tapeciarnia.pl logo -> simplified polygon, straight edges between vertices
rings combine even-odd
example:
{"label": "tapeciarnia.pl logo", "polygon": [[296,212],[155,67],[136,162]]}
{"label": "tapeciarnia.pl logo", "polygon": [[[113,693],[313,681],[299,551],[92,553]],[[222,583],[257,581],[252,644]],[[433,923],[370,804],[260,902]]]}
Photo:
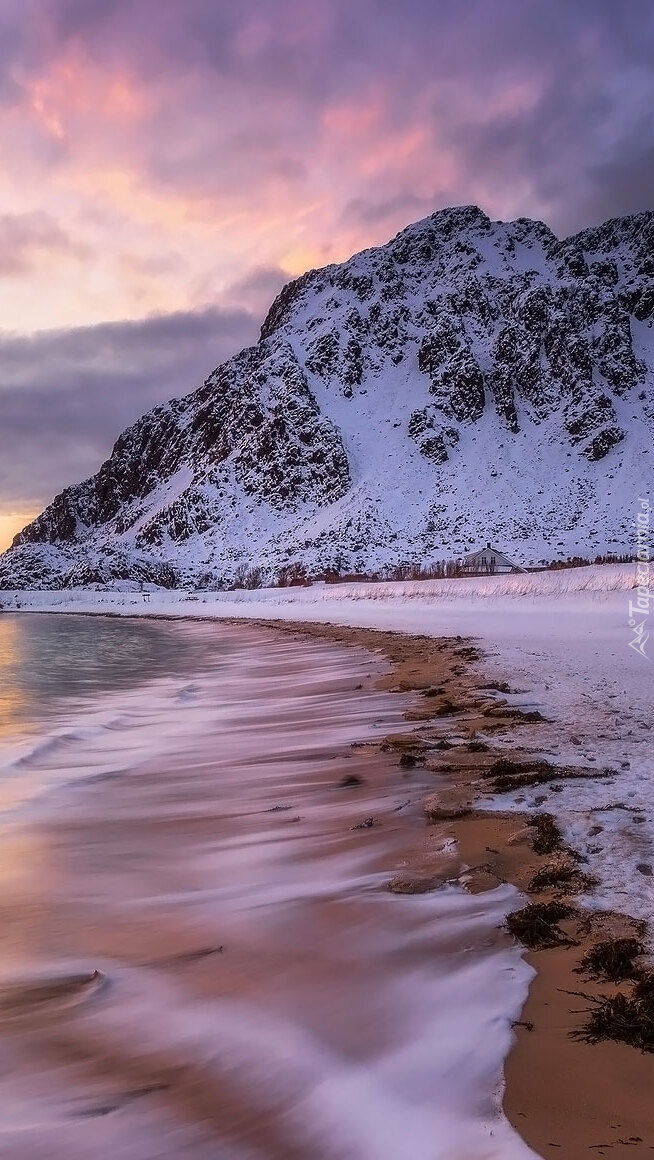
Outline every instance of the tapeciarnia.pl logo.
{"label": "tapeciarnia.pl logo", "polygon": [[636,567],[636,598],[629,601],[629,618],[628,623],[633,633],[633,637],[628,646],[647,659],[651,659],[646,651],[646,647],[650,634],[648,628],[650,606],[653,596],[650,588],[651,566],[651,506],[648,497],[639,497],[635,521],[636,537],[635,563]]}

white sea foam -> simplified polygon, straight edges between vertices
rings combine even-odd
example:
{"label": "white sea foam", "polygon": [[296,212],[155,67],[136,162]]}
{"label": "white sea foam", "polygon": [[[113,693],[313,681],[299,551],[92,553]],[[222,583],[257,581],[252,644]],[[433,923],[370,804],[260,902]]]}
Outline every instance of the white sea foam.
{"label": "white sea foam", "polygon": [[[384,890],[390,872],[384,826],[354,843],[350,827],[360,816],[359,797],[335,789],[352,741],[401,728],[406,699],[353,689],[373,672],[369,655],[325,645],[272,640],[233,648],[222,670],[162,680],[90,701],[78,719],[55,724],[12,771],[38,787],[26,808],[5,818],[5,825],[40,842],[53,867],[40,886],[38,910],[53,973],[98,967],[111,985],[65,1019],[30,1025],[30,1036],[0,1043],[0,1092],[8,1112],[0,1124],[0,1152],[10,1160],[117,1160],[179,1160],[398,1160],[525,1160],[532,1155],[501,1114],[502,1065],[531,975],[518,950],[497,940],[497,928],[517,897],[509,886],[475,897],[454,886],[426,896],[399,898]],[[420,790],[390,775],[369,793],[367,809],[390,811],[410,793],[419,817]],[[158,946],[167,931],[190,950],[224,944],[224,951],[179,968]],[[288,812],[271,810],[287,802],[302,820],[291,825]]]}

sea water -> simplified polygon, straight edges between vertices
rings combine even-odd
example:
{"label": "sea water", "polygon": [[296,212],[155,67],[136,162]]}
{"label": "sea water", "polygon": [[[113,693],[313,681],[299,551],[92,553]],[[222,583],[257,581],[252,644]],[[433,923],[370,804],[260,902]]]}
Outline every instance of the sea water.
{"label": "sea water", "polygon": [[397,898],[387,884],[423,831],[424,771],[404,771],[363,744],[405,727],[406,698],[375,690],[384,662],[364,650],[267,630],[202,623],[65,616],[0,616],[0,1156],[9,1160],[320,1160],[476,1160],[530,1156],[500,1113],[501,1066],[530,976],[519,955],[496,934],[512,896],[509,887],[473,897],[454,885],[432,894]]}

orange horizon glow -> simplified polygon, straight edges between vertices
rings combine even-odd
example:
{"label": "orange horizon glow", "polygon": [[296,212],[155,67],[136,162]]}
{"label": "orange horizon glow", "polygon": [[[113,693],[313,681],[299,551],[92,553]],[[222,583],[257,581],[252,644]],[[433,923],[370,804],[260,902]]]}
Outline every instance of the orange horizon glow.
{"label": "orange horizon glow", "polygon": [[15,535],[19,532],[39,514],[37,511],[23,512],[7,511],[9,512],[0,512],[0,552],[5,550],[10,546]]}

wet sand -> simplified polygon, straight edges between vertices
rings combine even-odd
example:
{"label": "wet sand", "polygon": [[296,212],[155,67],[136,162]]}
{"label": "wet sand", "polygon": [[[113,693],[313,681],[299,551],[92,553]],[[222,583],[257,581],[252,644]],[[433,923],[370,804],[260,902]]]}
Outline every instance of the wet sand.
{"label": "wet sand", "polygon": [[[577,971],[584,954],[600,940],[618,937],[649,937],[643,925],[624,915],[576,909],[573,887],[564,896],[575,908],[572,916],[561,923],[561,930],[575,945],[548,948],[525,955],[536,971],[527,1002],[515,1029],[516,1040],[507,1062],[504,1106],[507,1116],[532,1149],[547,1160],[578,1160],[582,1157],[606,1156],[619,1160],[654,1152],[654,1056],[617,1042],[588,1043],[570,1035],[581,1027],[591,1005],[589,998],[626,992],[625,985],[596,981]],[[506,739],[512,738],[512,756],[520,760],[533,754],[539,725],[530,722],[529,747],[521,739],[522,720],[503,700],[500,692],[483,685],[483,660],[468,642],[440,642],[435,639],[306,624],[306,633],[379,649],[392,662],[393,672],[379,683],[386,688],[419,693],[406,717],[419,722],[414,748],[408,735],[393,741],[399,749],[412,753],[432,771],[438,784],[425,802],[429,832],[437,833],[436,846],[449,838],[456,841],[449,865],[440,868],[443,878],[462,880],[475,893],[508,881],[526,893],[525,903],[563,897],[558,890],[528,894],[533,875],[561,855],[536,854],[533,847],[536,833],[526,814],[477,811],[473,803],[488,792],[482,773],[499,754],[493,752],[493,734],[502,735],[501,757],[506,757]],[[412,865],[417,887],[425,873],[425,845],[414,850]],[[489,749],[471,753],[468,745],[483,736]],[[439,753],[432,748],[444,741],[453,747]]]}
{"label": "wet sand", "polygon": [[[60,796],[56,812],[13,833],[2,860],[3,987],[0,991],[0,1071],[6,1108],[1,1154],[11,1160],[109,1159],[326,1160],[514,1156],[508,1138],[479,1151],[480,1128],[495,1123],[495,1100],[465,1109],[475,1137],[448,1123],[447,1111],[465,1088],[464,1068],[479,1055],[476,1089],[492,1084],[483,1043],[502,1034],[492,1003],[502,1006],[482,968],[512,946],[502,924],[509,883],[523,890],[547,858],[535,853],[528,818],[475,809],[497,734],[521,756],[523,719],[483,683],[483,659],[469,642],[315,625],[247,624],[232,628],[252,660],[251,681],[235,682],[231,740],[229,713],[217,729],[205,722],[195,742]],[[595,994],[612,989],[573,973],[585,949],[600,937],[632,929],[619,915],[575,916],[562,925],[578,945],[539,951],[527,957],[538,973],[515,1027],[503,1107],[522,1138],[542,1157],[633,1156],[654,1150],[654,1058],[617,1043],[592,1045],[569,1038],[588,1002],[568,992]],[[456,986],[476,966],[482,967],[472,1026],[448,1024],[444,995],[454,1009],[471,992]],[[433,1044],[450,1035],[452,1058],[433,1061]],[[432,891],[446,883],[464,884],[468,894]],[[433,1132],[439,1122],[451,1132],[451,1147]]]}

